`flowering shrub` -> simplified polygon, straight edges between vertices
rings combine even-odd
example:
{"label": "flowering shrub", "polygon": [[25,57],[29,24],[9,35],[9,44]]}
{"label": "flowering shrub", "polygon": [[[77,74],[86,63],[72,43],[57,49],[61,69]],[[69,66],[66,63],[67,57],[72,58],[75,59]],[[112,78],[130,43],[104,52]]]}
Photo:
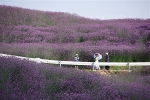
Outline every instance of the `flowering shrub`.
{"label": "flowering shrub", "polygon": [[[1,9],[0,14],[0,41],[2,44],[0,42],[0,52],[33,57],[38,57],[52,59],[68,60],[72,60],[75,53],[80,53],[82,57],[81,57],[83,61],[91,61],[94,59],[91,57],[93,53],[98,52],[104,54],[108,51],[111,55],[111,61],[133,61],[134,58],[136,58],[136,61],[150,61],[149,50],[149,44],[150,35],[149,37],[150,29],[150,20],[148,19],[144,20],[140,19],[127,19],[105,20],[97,20],[85,18],[79,16],[66,13],[51,12],[47,12],[35,10],[26,9],[15,7],[5,6],[1,5],[0,8]],[[11,43],[10,47],[6,47],[9,45],[4,43]],[[29,47],[27,46],[28,44],[33,46]],[[55,57],[56,53],[60,54]]]}
{"label": "flowering shrub", "polygon": [[78,53],[80,58],[80,61],[90,61],[90,62],[94,61],[93,54],[96,52],[98,52],[102,54],[103,56],[102,62],[105,61],[105,54],[108,50],[109,51],[110,57],[110,61],[113,62],[122,62],[145,61],[149,61],[150,56],[148,54],[146,51],[146,48],[145,48],[139,44],[138,43],[135,47],[131,46],[132,47],[124,45],[108,46],[102,45],[104,46],[94,46],[86,45],[89,43],[83,44],[73,43],[63,44],[53,43],[55,44],[39,43],[14,43],[10,44],[4,43],[0,43],[0,52],[3,53],[15,55],[31,57],[35,58],[34,57],[47,59],[54,60],[69,60],[73,61],[74,59],[75,54]]}
{"label": "flowering shrub", "polygon": [[79,100],[77,99],[86,100],[102,100],[100,99],[109,100],[115,100],[119,99],[126,100],[133,100],[131,99],[140,100],[149,100],[150,98],[150,94],[149,89],[150,91],[149,75],[146,76],[142,76],[134,74],[133,73],[122,76],[116,76],[107,77],[101,76],[97,74],[82,71],[68,68],[52,67],[48,65],[44,64],[38,64],[31,62],[23,60],[21,60],[13,58],[4,58],[0,57],[0,96],[1,94],[0,99],[3,100],[16,99],[41,100],[39,99],[45,100],[49,99],[51,100],[55,99],[60,100]]}
{"label": "flowering shrub", "polygon": [[[1,93],[0,99],[3,100],[8,99],[6,100],[13,99],[26,99],[30,100],[37,99],[44,99],[44,94],[42,92],[45,86],[45,79],[41,80],[39,79],[43,77],[41,76],[43,75],[39,74],[39,69],[38,69],[35,67],[33,67],[37,65],[29,62],[13,59],[0,58],[0,74],[1,72],[0,79],[0,95]],[[37,67],[39,66],[38,64]]]}
{"label": "flowering shrub", "polygon": [[[102,54],[104,58],[100,61],[104,61],[105,53],[109,52],[111,62],[116,61],[124,62],[141,61],[150,61],[150,55],[149,57],[150,49],[150,23],[150,19],[143,20],[141,19],[127,19],[105,20],[96,20],[84,18],[79,16],[66,13],[48,12],[26,9],[16,7],[2,6],[1,4],[0,9],[0,52],[3,53],[31,57],[36,57],[48,59],[65,60],[74,60],[75,53],[79,53],[80,61],[94,61],[93,56],[94,53],[98,52]],[[118,100],[116,99],[125,100],[150,100],[150,78],[147,74],[143,76],[131,74],[122,76],[103,77],[96,74],[85,72],[78,70],[79,71],[69,68],[65,68],[53,67],[43,64],[38,64],[27,61],[10,58],[0,58],[0,100],[7,100],[11,99],[18,100],[76,100]],[[143,66],[142,71],[145,70]]]}

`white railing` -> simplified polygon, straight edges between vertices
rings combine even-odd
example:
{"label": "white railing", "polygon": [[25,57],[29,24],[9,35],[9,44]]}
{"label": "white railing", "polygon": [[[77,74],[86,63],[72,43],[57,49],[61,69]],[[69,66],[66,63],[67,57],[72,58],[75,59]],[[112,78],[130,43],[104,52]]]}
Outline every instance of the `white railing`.
{"label": "white railing", "polygon": [[[70,61],[66,61],[52,60],[43,59],[37,58],[31,58],[19,56],[4,54],[0,53],[0,57],[4,57],[8,58],[12,57],[10,58],[18,58],[24,60],[24,59],[27,60],[39,63],[44,63],[57,64],[61,67],[63,65],[79,65],[88,66],[92,66],[93,68],[93,72],[94,70],[94,62],[80,62]],[[150,62],[99,62],[99,66],[128,66],[128,70],[131,71],[130,68],[131,70],[130,66],[150,66]]]}

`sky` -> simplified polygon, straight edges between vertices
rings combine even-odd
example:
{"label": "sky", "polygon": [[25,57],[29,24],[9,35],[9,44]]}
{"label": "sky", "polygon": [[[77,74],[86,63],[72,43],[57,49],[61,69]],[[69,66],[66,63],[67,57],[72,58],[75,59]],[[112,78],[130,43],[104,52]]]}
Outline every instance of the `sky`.
{"label": "sky", "polygon": [[60,12],[64,12],[68,13],[73,14],[87,18],[96,19],[113,19],[130,18],[134,18],[149,19],[150,17],[150,0],[0,0],[0,4],[3,5],[7,5],[12,6],[25,8],[38,10],[45,11]]}

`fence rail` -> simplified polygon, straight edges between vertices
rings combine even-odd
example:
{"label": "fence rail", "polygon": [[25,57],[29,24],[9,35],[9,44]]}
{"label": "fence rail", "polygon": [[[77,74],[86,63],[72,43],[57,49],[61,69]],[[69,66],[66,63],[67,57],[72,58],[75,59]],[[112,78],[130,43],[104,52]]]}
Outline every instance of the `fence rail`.
{"label": "fence rail", "polygon": [[[79,65],[88,66],[92,66],[93,68],[93,72],[94,70],[94,62],[80,62],[70,61],[66,61],[52,60],[43,59],[37,58],[31,58],[19,56],[4,54],[0,53],[0,57],[13,58],[18,58],[23,60],[23,59],[39,63],[44,63],[57,64],[61,67],[63,65]],[[99,66],[128,66],[128,70],[131,71],[130,68],[132,66],[150,66],[150,62],[99,62],[99,64],[98,62]]]}

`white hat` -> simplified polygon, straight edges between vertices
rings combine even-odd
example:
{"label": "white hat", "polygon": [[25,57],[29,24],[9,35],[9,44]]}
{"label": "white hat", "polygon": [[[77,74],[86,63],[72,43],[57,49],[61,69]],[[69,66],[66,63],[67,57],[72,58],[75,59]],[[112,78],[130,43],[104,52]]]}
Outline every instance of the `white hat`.
{"label": "white hat", "polygon": [[108,55],[108,52],[105,53]]}

